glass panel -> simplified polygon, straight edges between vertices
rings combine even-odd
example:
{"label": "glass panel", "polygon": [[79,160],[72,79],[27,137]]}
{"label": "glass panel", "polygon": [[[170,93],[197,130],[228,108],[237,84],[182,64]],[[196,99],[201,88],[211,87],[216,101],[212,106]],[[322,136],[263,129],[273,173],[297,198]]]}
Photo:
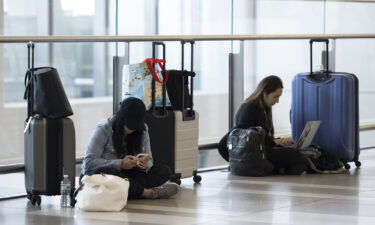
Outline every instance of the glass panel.
{"label": "glass panel", "polygon": [[[244,97],[249,96],[261,79],[269,75],[277,75],[282,78],[284,85],[283,95],[280,100],[280,104],[275,105],[273,112],[276,135],[291,133],[290,128],[289,114],[291,102],[291,82],[295,74],[309,70],[309,47],[308,40],[289,40],[271,41],[245,41],[245,58]],[[323,33],[324,11],[324,3],[319,1],[288,1],[268,0],[256,1],[236,0],[234,4],[235,16],[234,20],[235,22],[234,30],[235,34],[296,34]],[[320,62],[317,57],[314,63],[314,68],[320,68]]]}
{"label": "glass panel", "polygon": [[[194,80],[194,100],[195,108],[200,114],[199,144],[217,142],[227,132],[228,126],[228,55],[231,49],[231,42],[198,42],[195,44],[194,57],[194,69],[197,74]],[[214,0],[200,1],[192,0],[186,1],[164,0],[160,0],[158,8],[158,26],[159,34],[164,35],[198,35],[221,34],[231,34],[231,1],[223,0]],[[181,68],[181,48],[179,43],[175,43],[172,48],[168,48],[167,53],[168,64],[177,69]],[[186,54],[185,59],[185,66],[190,69],[190,54]],[[190,45],[186,45],[185,52],[190,53]]]}
{"label": "glass panel", "polygon": [[[374,39],[366,39],[348,40],[337,40],[334,44],[330,44],[333,49],[335,58],[335,71],[343,71],[356,74],[359,79],[360,113],[360,124],[362,125],[375,124],[375,107],[368,103],[373,102],[375,95],[374,87],[375,85],[375,63],[373,59],[375,56],[375,43]],[[375,2],[327,2],[327,33],[375,33],[375,28],[373,22],[375,18],[374,12],[375,8]],[[361,140],[361,142],[366,140]]]}
{"label": "glass panel", "polygon": [[[152,34],[170,35],[193,34],[230,34],[230,1],[225,0],[195,1],[191,0],[189,1],[162,0],[158,1],[150,1],[146,5],[144,1],[123,1],[119,2],[119,35]],[[230,49],[230,42],[199,42],[195,44],[194,63],[194,69],[197,75],[194,81],[194,98],[195,108],[200,114],[200,143],[208,143],[216,142],[223,136],[227,129],[228,119],[228,56]],[[181,69],[181,47],[179,42],[168,42],[166,50],[167,69]],[[151,43],[130,43],[130,63],[136,63],[140,62],[147,57],[151,57]],[[190,68],[190,46],[186,44],[185,51],[186,68]],[[124,55],[123,46],[119,45],[119,55]],[[142,8],[145,10],[138,10]]]}
{"label": "glass panel", "polygon": [[[53,65],[57,67],[60,73],[61,78],[68,93],[68,97],[83,98],[91,97],[108,96],[112,95],[112,89],[110,86],[111,76],[106,53],[108,44],[104,43],[61,43],[52,45],[52,53]],[[104,3],[97,2],[94,0],[86,0],[77,2],[73,0],[55,0],[53,6],[53,31],[54,35],[106,35],[105,12]]]}
{"label": "glass panel", "polygon": [[375,28],[373,22],[375,17],[374,13],[375,7],[375,2],[371,1],[358,1],[354,2],[346,1],[327,1],[326,6],[326,18],[325,23],[326,29],[326,33],[375,33]]}
{"label": "glass panel", "polygon": [[335,70],[340,71],[352,73],[358,77],[359,81],[359,97],[360,121],[360,125],[364,125],[375,124],[375,107],[369,102],[373,102],[375,95],[374,87],[375,85],[375,62],[372,60],[375,56],[375,39],[367,39],[365,40],[337,40],[335,44],[335,58],[336,66]]}
{"label": "glass panel", "polygon": [[[260,81],[260,80],[269,75],[278,75],[283,81],[284,88],[280,102],[273,107],[273,118],[275,129],[275,135],[288,134],[291,132],[289,113],[291,105],[291,83],[293,78],[297,73],[309,71],[309,45],[307,40],[294,40],[292,41],[284,40],[278,41],[255,41],[247,41],[245,45],[245,53],[247,49],[249,51],[245,56],[245,62],[250,62],[245,64],[245,91],[244,96],[245,98],[250,95]],[[255,50],[251,47],[255,45]]]}
{"label": "glass panel", "polygon": [[257,0],[255,4],[256,10],[255,9],[256,23],[255,32],[258,34],[311,34],[323,33],[324,29],[324,1],[291,1],[269,0]]}
{"label": "glass panel", "polygon": [[[14,36],[25,35],[47,35],[46,30],[42,28],[44,24],[39,16],[41,1],[37,0],[27,1],[29,0],[4,0],[4,35]],[[16,102],[21,102],[23,96],[24,86],[23,82],[25,73],[27,68],[27,51],[26,44],[11,44],[7,45],[3,45],[3,58],[4,60],[2,69],[4,74],[4,94],[3,98],[5,103]],[[38,54],[43,54],[42,52],[38,51]]]}
{"label": "glass panel", "polygon": [[[23,43],[21,44],[0,44],[0,50],[1,54],[0,65],[0,139],[1,146],[0,151],[0,165],[5,165],[17,163],[23,163],[23,133],[24,121],[26,117],[25,103],[23,99],[24,87],[24,78],[27,68],[27,45]],[[3,35],[13,35],[17,36],[26,35],[47,35],[43,19],[39,15],[43,2],[40,0],[4,0],[1,9],[4,20],[2,27]],[[40,56],[44,54],[41,49],[37,49],[35,54]],[[39,46],[47,46],[42,44]]]}
{"label": "glass panel", "polygon": [[230,34],[231,30],[231,1],[225,0],[206,0],[202,1],[198,0],[159,0],[159,5],[158,7],[159,11],[158,24],[159,34],[164,35],[189,35]]}

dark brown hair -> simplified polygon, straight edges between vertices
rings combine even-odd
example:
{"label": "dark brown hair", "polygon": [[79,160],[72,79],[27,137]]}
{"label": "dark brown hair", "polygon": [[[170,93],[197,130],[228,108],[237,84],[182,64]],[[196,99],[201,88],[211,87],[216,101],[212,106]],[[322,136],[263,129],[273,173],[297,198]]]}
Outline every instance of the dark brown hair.
{"label": "dark brown hair", "polygon": [[254,103],[261,107],[261,108],[265,108],[264,97],[263,99],[264,94],[269,94],[275,91],[280,88],[283,88],[283,84],[281,79],[277,76],[274,75],[270,75],[261,80],[254,91],[249,97],[245,99],[245,103]]}
{"label": "dark brown hair", "polygon": [[260,82],[250,96],[246,98],[244,102],[247,103],[252,103],[257,105],[260,109],[264,109],[265,114],[266,118],[266,125],[273,137],[274,131],[272,117],[272,112],[271,107],[267,107],[265,104],[264,99],[264,94],[269,94],[275,91],[280,88],[283,88],[283,84],[281,79],[277,76],[273,75],[270,75],[261,80]]}

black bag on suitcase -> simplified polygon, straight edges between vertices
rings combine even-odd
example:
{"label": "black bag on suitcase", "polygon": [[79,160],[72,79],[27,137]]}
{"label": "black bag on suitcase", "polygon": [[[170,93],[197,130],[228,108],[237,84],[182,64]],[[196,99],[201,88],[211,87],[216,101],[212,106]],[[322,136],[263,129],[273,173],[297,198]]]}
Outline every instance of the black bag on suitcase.
{"label": "black bag on suitcase", "polygon": [[[44,117],[53,119],[62,118],[73,115],[73,112],[56,69],[52,67],[42,67],[34,68],[34,43],[28,43],[28,55],[29,53],[28,62],[28,70],[25,76],[25,85],[26,87],[24,95],[24,99],[28,101],[28,117],[34,114],[38,114]],[[31,51],[32,57],[30,57],[30,47]]]}
{"label": "black bag on suitcase", "polygon": [[236,128],[231,131],[228,137],[227,142],[228,147],[229,151],[229,159],[230,171],[233,175],[246,176],[266,176],[271,174],[273,169],[273,165],[266,159],[266,155],[265,138],[266,133],[263,128],[259,127],[251,127],[248,129],[244,129]]}
{"label": "black bag on suitcase", "polygon": [[[63,177],[63,174],[67,174],[71,184],[71,197],[75,188],[75,133],[73,121],[69,118],[61,118],[53,119],[45,117],[41,114],[37,114],[36,108],[51,110],[53,111],[43,111],[50,115],[56,115],[49,112],[66,112],[64,106],[57,109],[46,104],[58,105],[61,96],[57,96],[53,94],[49,95],[50,91],[40,90],[44,88],[51,90],[56,87],[61,89],[59,93],[64,93],[67,103],[61,103],[70,106],[62,86],[53,86],[54,82],[49,83],[46,73],[45,77],[35,76],[33,71],[37,71],[41,68],[34,69],[34,43],[28,43],[28,55],[29,59],[28,68],[28,72],[25,79],[26,89],[25,97],[27,97],[28,103],[28,113],[24,133],[25,186],[28,198],[34,206],[36,202],[39,206],[41,202],[41,195],[60,195],[60,183]],[[37,107],[33,107],[35,102],[41,103],[47,99],[47,101]],[[40,85],[35,83],[43,80],[47,82]],[[74,200],[70,202],[73,207]],[[58,118],[64,114],[58,114]],[[51,87],[45,85],[53,85]],[[54,93],[58,93],[57,89]],[[32,52],[30,53],[30,47]]]}
{"label": "black bag on suitcase", "polygon": [[[193,79],[195,76],[195,72],[193,72],[193,56],[194,54],[193,47],[191,49],[191,71],[184,70],[184,44],[187,42],[183,40],[182,42],[181,40],[182,48],[181,70],[169,70],[167,71],[169,75],[167,80],[166,86],[173,110],[184,110],[188,108],[193,106],[193,97],[192,93],[189,93],[189,76],[190,78],[190,85],[193,85]],[[192,47],[194,44],[194,41],[190,41]],[[191,91],[194,89],[191,87]]]}
{"label": "black bag on suitcase", "polygon": [[[196,73],[185,70],[168,70],[169,77],[166,85],[169,98],[171,102],[172,108],[174,110],[178,110],[187,109],[191,104],[191,96],[189,92],[189,83],[188,78],[190,77],[194,77]],[[184,95],[184,98],[181,96]],[[181,106],[184,104],[184,107]],[[183,99],[183,103],[182,100]]]}

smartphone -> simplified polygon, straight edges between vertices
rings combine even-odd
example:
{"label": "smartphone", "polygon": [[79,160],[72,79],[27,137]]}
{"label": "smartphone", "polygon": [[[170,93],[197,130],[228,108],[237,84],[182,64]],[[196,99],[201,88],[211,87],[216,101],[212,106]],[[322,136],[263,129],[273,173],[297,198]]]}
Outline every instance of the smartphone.
{"label": "smartphone", "polygon": [[150,156],[146,153],[140,153],[136,155],[136,159],[148,158]]}

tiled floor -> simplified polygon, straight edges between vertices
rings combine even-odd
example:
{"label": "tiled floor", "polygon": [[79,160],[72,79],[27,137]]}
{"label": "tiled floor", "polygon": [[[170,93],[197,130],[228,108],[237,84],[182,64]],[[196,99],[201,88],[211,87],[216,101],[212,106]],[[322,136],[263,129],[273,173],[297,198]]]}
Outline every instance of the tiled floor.
{"label": "tiled floor", "polygon": [[292,224],[301,225],[314,224],[341,225],[366,224],[371,225],[375,224],[375,149],[363,151],[361,155],[362,169],[354,169],[344,174],[329,175],[311,174],[296,176],[243,177],[233,176],[225,171],[219,171],[202,173],[202,184],[194,184],[191,178],[182,180],[182,191],[172,199],[162,200],[143,200],[129,201],[127,206],[122,212],[112,213],[83,212],[78,209],[60,209],[58,197],[43,197],[41,207],[30,206],[26,198],[0,201],[0,224],[30,225],[55,224],[80,224],[85,225],[108,224],[203,224],[212,225],[233,224],[237,225],[248,224]]}

